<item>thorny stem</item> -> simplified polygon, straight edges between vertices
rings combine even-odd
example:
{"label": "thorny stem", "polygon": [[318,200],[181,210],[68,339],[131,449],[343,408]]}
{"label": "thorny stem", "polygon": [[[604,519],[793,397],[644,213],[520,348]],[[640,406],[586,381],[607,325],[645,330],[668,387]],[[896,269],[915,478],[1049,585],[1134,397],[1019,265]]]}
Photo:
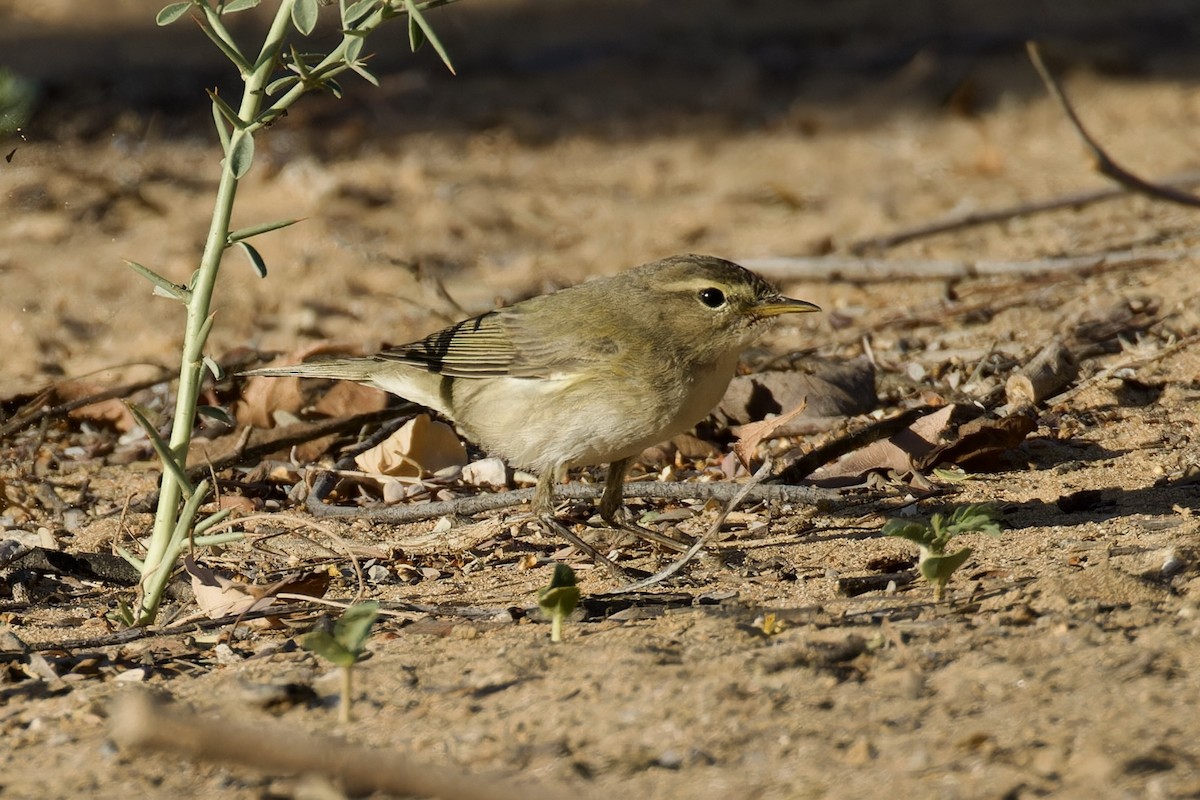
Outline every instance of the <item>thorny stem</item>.
{"label": "thorny stem", "polygon": [[[403,14],[391,2],[381,3],[357,27],[353,34],[343,33],[342,42],[310,72],[264,110],[268,82],[278,67],[297,0],[281,0],[258,57],[249,65],[208,0],[193,0],[204,13],[199,25],[238,69],[245,86],[235,120],[226,120],[218,110],[213,117],[225,153],[210,225],[199,267],[188,288],[186,320],[177,394],[168,448],[172,459],[181,469],[164,469],[153,531],[142,568],[138,603],[129,621],[138,626],[153,622],[168,580],[191,531],[204,493],[199,487],[191,491],[178,479],[184,473],[204,374],[204,349],[212,324],[212,299],[223,254],[230,245],[230,223],[239,181],[234,155],[246,137],[277,119],[306,92],[323,87],[330,77],[350,69],[345,55],[352,40],[369,35],[387,19]],[[452,0],[427,0],[416,5],[422,9],[443,5]]]}
{"label": "thorny stem", "polygon": [[[206,324],[221,260],[227,245],[233,206],[239,180],[234,174],[231,154],[235,143],[245,132],[235,131],[230,139],[230,147],[223,162],[212,218],[199,269],[195,274],[187,307],[187,315],[177,394],[169,446],[179,464],[186,464],[204,371],[203,355],[210,324]],[[187,530],[191,526],[198,503],[189,502],[181,514],[178,507],[184,490],[171,470],[164,470],[154,527],[143,568],[139,604],[134,613],[134,624],[147,624],[153,621],[164,590],[185,538],[173,535],[177,529]],[[245,87],[239,111],[241,120],[253,120],[258,117],[264,96],[264,88],[273,70],[285,37],[295,0],[282,0],[252,72],[245,77]]]}

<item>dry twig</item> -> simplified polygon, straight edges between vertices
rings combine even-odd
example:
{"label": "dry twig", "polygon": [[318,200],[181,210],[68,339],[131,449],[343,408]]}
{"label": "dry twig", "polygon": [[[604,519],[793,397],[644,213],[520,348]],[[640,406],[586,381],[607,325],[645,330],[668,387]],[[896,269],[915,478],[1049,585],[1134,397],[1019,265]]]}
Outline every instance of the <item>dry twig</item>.
{"label": "dry twig", "polygon": [[1086,130],[1061,85],[1045,65],[1036,42],[1027,42],[1027,51],[1031,61],[1048,90],[1058,103],[1081,139],[1092,154],[1096,170],[1130,191],[1153,198],[1191,207],[1200,207],[1200,197],[1171,187],[1149,181],[1136,175],[1119,165]]}

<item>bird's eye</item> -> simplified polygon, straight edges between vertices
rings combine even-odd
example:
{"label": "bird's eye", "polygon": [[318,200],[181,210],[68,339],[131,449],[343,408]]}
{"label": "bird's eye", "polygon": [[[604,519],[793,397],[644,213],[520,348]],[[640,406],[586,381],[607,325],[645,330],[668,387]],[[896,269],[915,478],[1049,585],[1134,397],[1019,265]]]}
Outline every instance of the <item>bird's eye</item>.
{"label": "bird's eye", "polygon": [[713,287],[709,287],[701,290],[698,295],[701,302],[708,307],[714,309],[719,308],[726,303],[726,296],[721,290]]}

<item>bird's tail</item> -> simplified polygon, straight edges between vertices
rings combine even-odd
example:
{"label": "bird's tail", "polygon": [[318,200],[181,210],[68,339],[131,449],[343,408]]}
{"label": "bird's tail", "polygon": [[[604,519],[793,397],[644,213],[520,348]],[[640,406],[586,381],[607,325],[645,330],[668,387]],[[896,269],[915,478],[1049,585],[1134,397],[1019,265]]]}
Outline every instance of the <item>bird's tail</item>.
{"label": "bird's tail", "polygon": [[293,365],[261,368],[239,373],[240,376],[285,377],[315,378],[364,382],[372,381],[372,366],[378,365],[376,360],[369,358],[345,358],[343,359],[328,359]]}

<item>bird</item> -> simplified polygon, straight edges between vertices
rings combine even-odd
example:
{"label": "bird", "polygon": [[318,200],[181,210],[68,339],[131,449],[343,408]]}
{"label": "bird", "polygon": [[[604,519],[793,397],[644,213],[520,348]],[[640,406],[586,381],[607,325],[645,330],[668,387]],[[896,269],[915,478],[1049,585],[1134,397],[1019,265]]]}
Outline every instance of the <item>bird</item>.
{"label": "bird", "polygon": [[337,358],[250,370],[243,375],[347,380],[370,385],[435,411],[455,422],[466,438],[512,465],[538,476],[531,511],[575,545],[612,570],[610,562],[559,523],[554,515],[554,488],[574,466],[609,465],[598,509],[604,522],[619,527],[625,475],[633,459],[645,449],[693,427],[719,403],[733,377],[740,355],[783,315],[821,311],[814,303],[785,297],[759,275],[735,263],[713,256],[689,254],[669,257],[532,298],[467,319],[414,342],[388,348],[368,357]]}

